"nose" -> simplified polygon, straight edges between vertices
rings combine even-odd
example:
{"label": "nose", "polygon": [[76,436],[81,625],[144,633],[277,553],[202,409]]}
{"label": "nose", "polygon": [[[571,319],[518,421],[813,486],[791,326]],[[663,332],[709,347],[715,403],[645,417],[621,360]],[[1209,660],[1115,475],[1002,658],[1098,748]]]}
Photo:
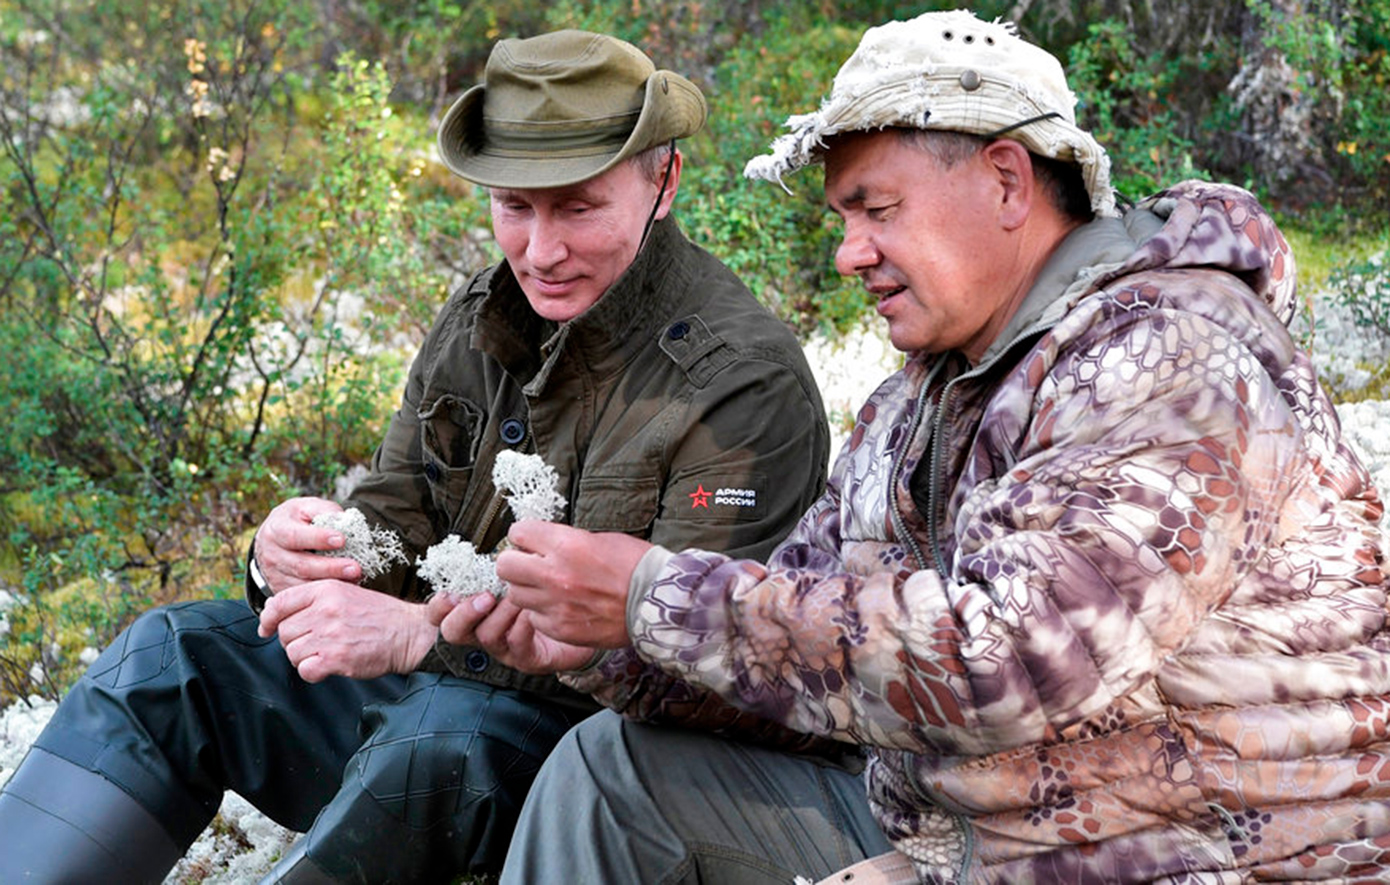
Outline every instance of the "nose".
{"label": "nose", "polygon": [[568,251],[560,226],[552,220],[541,217],[538,216],[532,224],[526,250],[527,261],[535,268],[553,268],[567,257]]}
{"label": "nose", "polygon": [[835,265],[838,272],[846,276],[859,275],[864,271],[877,265],[881,260],[881,256],[871,239],[847,224],[841,244],[835,252]]}

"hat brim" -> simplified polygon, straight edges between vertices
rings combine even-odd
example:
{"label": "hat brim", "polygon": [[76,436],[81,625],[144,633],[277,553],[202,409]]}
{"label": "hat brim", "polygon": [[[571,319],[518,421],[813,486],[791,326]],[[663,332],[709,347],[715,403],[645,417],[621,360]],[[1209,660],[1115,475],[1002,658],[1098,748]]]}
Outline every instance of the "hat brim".
{"label": "hat brim", "polygon": [[642,109],[630,135],[621,145],[590,146],[581,148],[499,152],[489,144],[483,114],[485,85],[473,86],[451,106],[440,124],[437,143],[442,163],[457,175],[485,187],[528,189],[561,187],[582,182],[608,171],[622,161],[656,145],[695,134],[704,124],[708,112],[702,94],[692,83],[673,71],[657,70],[647,79]]}

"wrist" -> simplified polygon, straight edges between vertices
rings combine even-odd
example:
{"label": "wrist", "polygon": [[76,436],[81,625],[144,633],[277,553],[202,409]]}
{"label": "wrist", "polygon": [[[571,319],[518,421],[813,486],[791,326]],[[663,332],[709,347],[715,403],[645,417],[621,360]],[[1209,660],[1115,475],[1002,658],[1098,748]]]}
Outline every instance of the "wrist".
{"label": "wrist", "polygon": [[415,603],[408,603],[406,635],[404,645],[405,651],[403,665],[397,672],[408,674],[417,670],[432,650],[439,637],[439,629],[429,618],[427,605]]}

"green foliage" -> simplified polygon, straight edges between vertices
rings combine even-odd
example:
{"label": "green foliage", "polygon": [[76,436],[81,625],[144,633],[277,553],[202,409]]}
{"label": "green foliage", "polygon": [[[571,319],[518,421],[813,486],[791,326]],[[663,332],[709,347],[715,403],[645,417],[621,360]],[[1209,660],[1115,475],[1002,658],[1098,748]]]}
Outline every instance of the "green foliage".
{"label": "green foliage", "polygon": [[[237,586],[247,533],[272,502],[297,491],[324,494],[344,467],[369,455],[400,387],[406,358],[443,299],[454,262],[437,260],[445,238],[457,254],[461,228],[440,213],[445,195],[428,174],[422,120],[400,118],[386,100],[392,88],[383,66],[345,55],[323,80],[311,61],[317,48],[311,20],[266,7],[232,10],[215,3],[123,5],[122,16],[98,1],[64,14],[125,21],[136,49],[150,49],[137,65],[108,42],[80,43],[88,29],[52,30],[58,4],[34,3],[17,12],[28,26],[4,30],[0,127],[0,188],[11,211],[0,213],[0,402],[14,418],[0,444],[6,484],[0,491],[0,573],[7,585],[25,587],[6,615],[12,629],[0,639],[0,695],[59,692],[78,661],[72,643],[103,645],[132,614],[152,603],[195,594],[227,593]],[[455,209],[479,204],[470,190],[448,194]],[[154,52],[151,35],[175,34]]]}
{"label": "green foliage", "polygon": [[1357,204],[1383,204],[1390,191],[1390,134],[1385,123],[1390,114],[1390,97],[1386,88],[1390,68],[1390,4],[1382,2],[1338,2],[1334,0],[1312,0],[1291,10],[1267,0],[1246,0],[1253,14],[1258,18],[1271,46],[1283,54],[1290,66],[1299,73],[1299,86],[1306,91],[1308,103],[1317,109],[1319,140],[1346,199]]}
{"label": "green foliage", "polygon": [[1347,309],[1358,325],[1375,330],[1390,337],[1390,262],[1390,251],[1383,249],[1369,256],[1345,262],[1332,270],[1329,276],[1329,283],[1337,302]]}
{"label": "green foliage", "polygon": [[[1118,20],[1109,19],[1089,25],[1086,38],[1070,46],[1068,79],[1078,96],[1078,124],[1091,131],[1110,154],[1115,188],[1132,201],[1182,179],[1209,177],[1195,164],[1193,140],[1182,135],[1174,100],[1178,86],[1188,75],[1193,60],[1168,59],[1148,53],[1137,42],[1134,30]],[[1200,59],[1197,64],[1209,64],[1211,59]]]}
{"label": "green foliage", "polygon": [[804,332],[817,326],[844,331],[861,317],[867,302],[859,281],[843,278],[833,269],[833,253],[839,241],[839,223],[825,207],[820,167],[800,171],[788,180],[791,194],[765,182],[751,182],[741,176],[745,161],[766,151],[788,115],[817,107],[839,63],[852,52],[862,33],[861,29],[810,21],[792,14],[771,11],[762,40],[740,44],[723,59],[710,92],[711,112],[706,134],[695,142],[696,160],[687,170],[681,206],[682,217],[694,237],[721,256],[769,306]]}

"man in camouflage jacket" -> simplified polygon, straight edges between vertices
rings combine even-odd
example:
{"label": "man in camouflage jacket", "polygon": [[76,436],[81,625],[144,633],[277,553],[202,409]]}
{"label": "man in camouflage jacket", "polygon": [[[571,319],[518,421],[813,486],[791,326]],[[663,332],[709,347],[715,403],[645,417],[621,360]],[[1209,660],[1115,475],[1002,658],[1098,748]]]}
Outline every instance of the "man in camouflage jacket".
{"label": "man in camouflage jacket", "polygon": [[[641,726],[604,713],[571,732],[541,772],[514,840],[503,882],[545,881],[558,857],[581,878],[674,881],[712,855],[743,861],[732,882],[790,881],[795,875],[858,882],[1346,881],[1384,877],[1390,865],[1390,659],[1382,505],[1364,469],[1340,437],[1336,414],[1286,327],[1296,310],[1294,265],[1285,240],[1248,192],[1225,185],[1182,183],[1115,218],[1098,148],[1071,125],[1059,65],[1003,28],[962,13],[939,13],[869,31],[820,112],[797,119],[763,171],[780,174],[814,156],[826,161],[826,198],[846,223],[838,267],[862,276],[909,362],[868,397],[822,497],[765,565],[701,551],[675,552],[598,538],[608,569],[590,582],[588,611],[620,599],[616,625],[583,623],[540,580],[578,580],[592,555],[574,531],[520,522],[499,568],[533,626],[558,640],[613,649],[565,678],[635,720],[650,718],[692,685],[796,730],[868,748],[867,801],[882,834],[864,835],[847,792],[792,806],[761,785],[785,782],[809,763]],[[1067,163],[1089,197],[1091,221],[1054,205],[1049,158]],[[821,818],[835,821],[861,863],[841,873],[807,836]],[[652,746],[680,742],[681,774],[654,771]],[[632,832],[602,827],[604,817],[648,821]],[[1030,121],[1000,135],[992,111]],[[680,794],[667,779],[721,784]],[[563,795],[570,811],[562,820],[543,811]]]}

